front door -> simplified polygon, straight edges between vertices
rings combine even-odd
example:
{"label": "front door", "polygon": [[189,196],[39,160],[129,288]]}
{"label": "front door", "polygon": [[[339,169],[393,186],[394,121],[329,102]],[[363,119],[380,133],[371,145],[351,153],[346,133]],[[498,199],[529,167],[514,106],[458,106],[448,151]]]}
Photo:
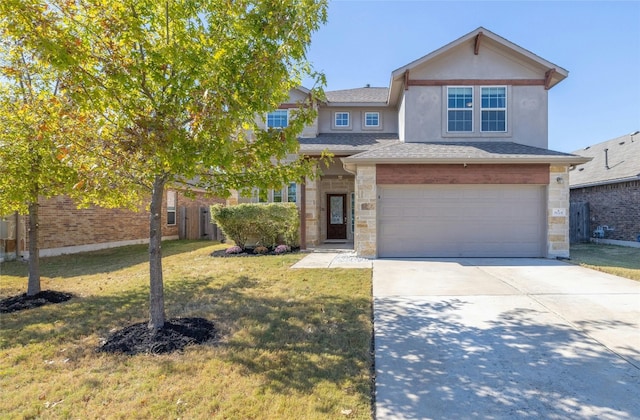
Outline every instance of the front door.
{"label": "front door", "polygon": [[327,239],[347,239],[347,221],[346,194],[327,194],[328,211],[327,214]]}

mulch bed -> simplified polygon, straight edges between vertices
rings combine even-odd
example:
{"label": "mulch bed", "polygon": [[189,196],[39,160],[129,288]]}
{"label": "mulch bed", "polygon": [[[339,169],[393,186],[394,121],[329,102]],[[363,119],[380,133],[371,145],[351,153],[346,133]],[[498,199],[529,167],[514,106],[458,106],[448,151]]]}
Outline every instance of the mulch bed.
{"label": "mulch bed", "polygon": [[13,296],[0,300],[0,313],[10,313],[35,308],[49,304],[61,303],[69,300],[75,295],[69,293],[45,290],[38,293],[32,296],[29,296],[25,293],[17,296]]}
{"label": "mulch bed", "polygon": [[294,253],[298,253],[300,250],[300,248],[293,248],[292,250],[285,253],[276,254],[273,250],[266,253],[260,254],[254,253],[253,250],[249,249],[244,250],[242,253],[232,254],[227,254],[225,250],[218,250],[211,253],[210,256],[218,258],[224,258],[247,257],[258,257],[272,255],[282,255]]}
{"label": "mulch bed", "polygon": [[130,355],[143,354],[159,354],[170,353],[183,350],[187,345],[202,344],[213,341],[217,336],[217,331],[213,323],[203,318],[175,318],[165,322],[164,327],[158,330],[149,329],[146,322],[131,325],[112,334],[97,350],[98,352],[111,353],[118,353]]}

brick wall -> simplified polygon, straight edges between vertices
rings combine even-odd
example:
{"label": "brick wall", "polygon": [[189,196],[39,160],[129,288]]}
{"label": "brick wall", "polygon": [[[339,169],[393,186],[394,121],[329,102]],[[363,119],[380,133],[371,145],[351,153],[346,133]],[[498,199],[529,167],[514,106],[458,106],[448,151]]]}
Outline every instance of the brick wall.
{"label": "brick wall", "polygon": [[376,174],[377,184],[505,184],[549,184],[549,165],[543,164],[515,165],[511,164],[470,164],[466,166],[459,164],[440,164],[436,165],[414,164],[383,164],[377,166]]}
{"label": "brick wall", "polygon": [[[40,249],[48,249],[116,242],[149,239],[149,214],[143,207],[138,212],[122,209],[107,209],[95,206],[87,209],[77,209],[75,203],[68,197],[61,196],[40,201],[40,230],[39,243]],[[215,203],[224,203],[224,200],[216,198],[207,198],[199,192],[192,200],[178,193],[176,207],[207,207]],[[162,237],[178,237],[178,224],[170,226],[166,224],[166,194],[162,214]]]}
{"label": "brick wall", "polygon": [[637,237],[640,233],[640,181],[630,181],[614,184],[572,189],[570,195],[572,202],[588,202],[590,210],[590,231],[593,232],[600,224],[615,228],[612,232],[607,230],[605,238],[608,239],[628,241],[637,241]]}

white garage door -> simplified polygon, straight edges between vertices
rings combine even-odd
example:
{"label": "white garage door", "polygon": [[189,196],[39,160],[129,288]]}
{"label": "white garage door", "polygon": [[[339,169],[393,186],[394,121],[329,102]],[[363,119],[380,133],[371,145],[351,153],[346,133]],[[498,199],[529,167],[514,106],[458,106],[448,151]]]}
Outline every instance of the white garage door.
{"label": "white garage door", "polygon": [[380,257],[543,257],[545,193],[543,186],[515,185],[439,185],[378,186],[378,252]]}

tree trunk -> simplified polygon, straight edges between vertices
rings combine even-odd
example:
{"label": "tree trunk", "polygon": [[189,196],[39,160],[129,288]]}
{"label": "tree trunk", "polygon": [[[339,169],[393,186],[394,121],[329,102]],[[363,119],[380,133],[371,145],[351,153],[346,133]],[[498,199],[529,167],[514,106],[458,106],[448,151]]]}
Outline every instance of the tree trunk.
{"label": "tree trunk", "polygon": [[161,248],[162,230],[162,205],[164,194],[165,178],[160,176],[156,176],[154,183],[152,194],[150,210],[150,240],[149,244],[150,278],[150,317],[148,325],[150,329],[159,329],[163,327],[165,322],[163,287],[162,258]]}
{"label": "tree trunk", "polygon": [[31,296],[35,295],[41,291],[39,264],[39,247],[38,243],[39,233],[38,231],[39,227],[38,215],[39,205],[37,201],[29,204],[29,254],[28,269],[29,273],[28,280],[27,295]]}

